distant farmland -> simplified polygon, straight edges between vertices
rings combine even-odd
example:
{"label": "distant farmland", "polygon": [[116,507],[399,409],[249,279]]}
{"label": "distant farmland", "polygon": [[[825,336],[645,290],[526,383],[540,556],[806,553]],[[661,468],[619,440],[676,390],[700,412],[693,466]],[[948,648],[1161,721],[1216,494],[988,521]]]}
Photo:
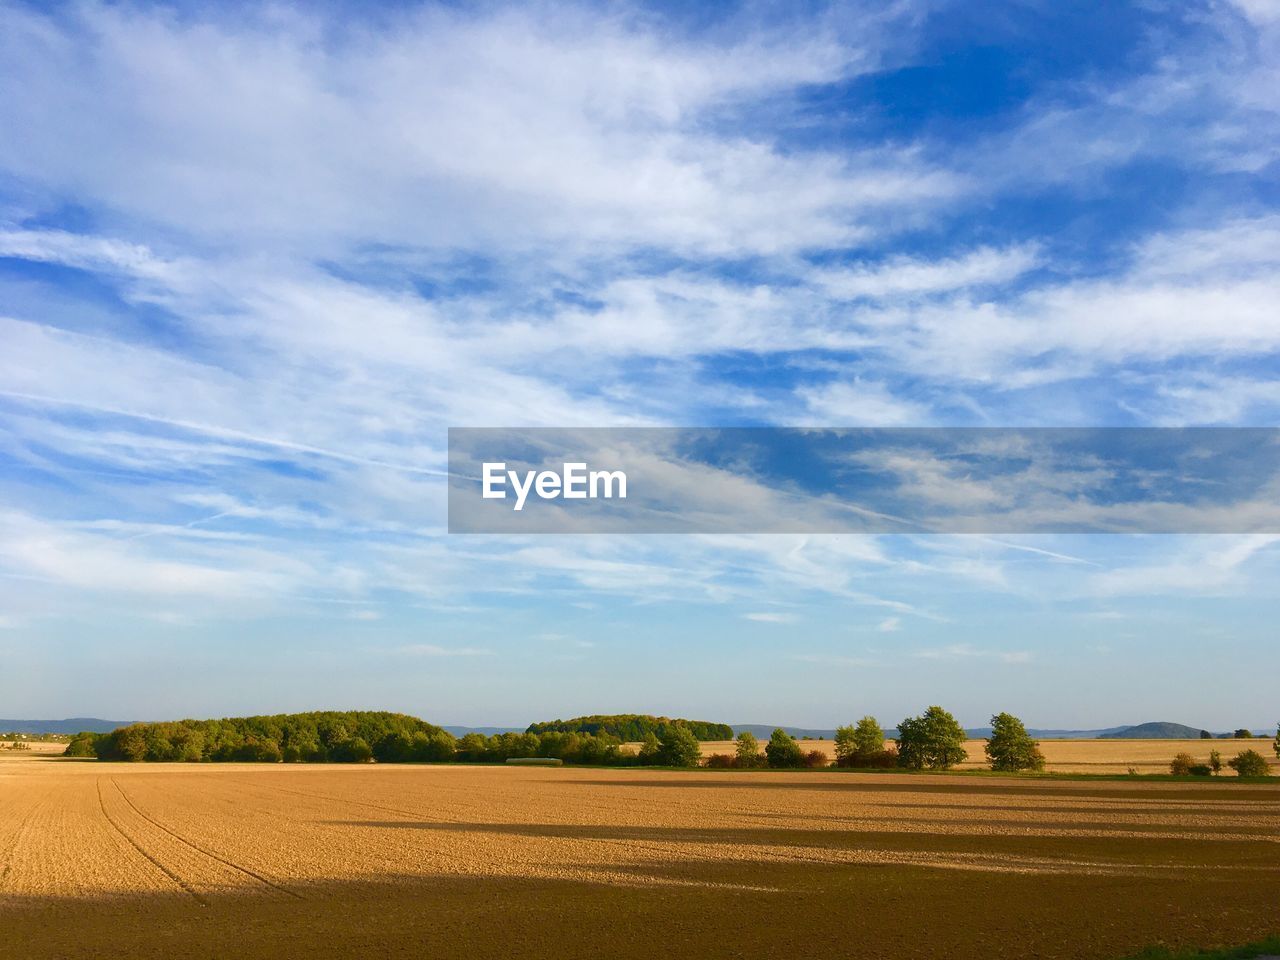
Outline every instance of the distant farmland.
{"label": "distant farmland", "polygon": [[[1277,771],[1270,740],[1250,739],[1138,740],[1118,739],[1058,740],[1040,740],[1040,748],[1046,759],[1046,771],[1061,773],[1127,773],[1131,768],[1140,774],[1168,773],[1169,764],[1176,753],[1187,752],[1199,762],[1207,762],[1210,750],[1219,750],[1224,761],[1245,750],[1263,751],[1272,758],[1272,770]],[[961,770],[989,769],[984,752],[985,740],[967,740],[965,746],[969,758],[955,769]],[[701,744],[704,757],[715,753],[733,754],[734,741],[714,741]],[[801,740],[804,751],[820,750],[834,758],[834,742],[830,740]]]}

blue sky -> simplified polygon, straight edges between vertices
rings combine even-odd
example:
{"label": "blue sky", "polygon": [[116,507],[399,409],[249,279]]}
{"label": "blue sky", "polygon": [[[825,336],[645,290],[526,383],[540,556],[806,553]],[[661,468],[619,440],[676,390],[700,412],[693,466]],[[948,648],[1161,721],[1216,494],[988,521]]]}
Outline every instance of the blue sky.
{"label": "blue sky", "polygon": [[371,17],[360,6],[0,5],[0,502],[0,715],[169,717],[330,707],[400,708],[440,722],[511,724],[594,711],[635,710],[824,726],[873,712],[889,722],[939,701],[971,725],[1007,708],[1036,726],[1092,726],[1166,718],[1218,728],[1274,723],[1275,537],[451,537],[444,532],[448,426],[1275,426],[1280,408],[1280,5],[1273,0],[1168,4],[908,3],[858,5],[394,5]]}

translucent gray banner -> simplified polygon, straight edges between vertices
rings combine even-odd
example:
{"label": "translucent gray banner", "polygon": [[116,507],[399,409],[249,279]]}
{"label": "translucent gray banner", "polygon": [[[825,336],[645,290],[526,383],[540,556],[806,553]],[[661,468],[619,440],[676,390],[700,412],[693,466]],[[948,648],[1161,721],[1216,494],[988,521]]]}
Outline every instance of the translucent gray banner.
{"label": "translucent gray banner", "polygon": [[449,431],[449,529],[451,533],[986,533],[1280,533],[1280,429],[1266,428],[454,428]]}

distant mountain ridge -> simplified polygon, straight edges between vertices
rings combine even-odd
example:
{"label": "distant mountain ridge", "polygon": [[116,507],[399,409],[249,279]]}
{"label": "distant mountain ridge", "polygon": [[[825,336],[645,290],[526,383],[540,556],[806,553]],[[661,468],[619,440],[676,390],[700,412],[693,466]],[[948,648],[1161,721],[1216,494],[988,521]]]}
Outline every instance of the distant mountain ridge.
{"label": "distant mountain ridge", "polygon": [[32,720],[0,719],[0,732],[8,733],[47,734],[72,734],[83,732],[108,733],[122,726],[126,726],[138,721],[119,721],[80,717],[61,720]]}

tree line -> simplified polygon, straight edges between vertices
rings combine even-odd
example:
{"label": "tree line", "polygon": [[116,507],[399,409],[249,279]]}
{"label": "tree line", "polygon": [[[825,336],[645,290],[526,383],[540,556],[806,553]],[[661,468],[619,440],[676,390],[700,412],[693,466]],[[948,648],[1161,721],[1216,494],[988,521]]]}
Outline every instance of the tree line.
{"label": "tree line", "polygon": [[[491,763],[520,758],[554,758],[570,764],[732,768],[814,768],[832,765],[823,751],[806,751],[795,738],[779,727],[764,744],[746,730],[735,738],[733,754],[714,754],[704,759],[699,734],[732,732],[726,725],[635,715],[581,718],[534,725],[526,733],[468,734],[458,739],[443,729],[410,715],[373,711],[347,711],[133,724],[105,734],[81,733],[72,738],[66,755],[107,760],[177,762],[270,762]],[[947,770],[967,760],[965,729],[941,706],[929,706],[921,715],[908,717],[898,723],[896,739],[887,741],[877,718],[869,716],[835,731],[835,767],[872,769]],[[1043,771],[1046,759],[1020,719],[1004,711],[991,718],[991,734],[983,747],[990,769],[1003,772]],[[1253,750],[1226,763],[1241,776],[1267,776],[1266,760]],[[1182,753],[1171,766],[1171,773],[1217,773],[1223,765],[1219,756],[1202,768]],[[624,748],[623,738],[609,731],[611,722],[627,733],[643,727],[638,749]],[[1280,757],[1280,727],[1273,746]]]}
{"label": "tree line", "polygon": [[384,763],[433,762],[501,762],[514,758],[550,757],[577,764],[691,766],[698,764],[702,750],[694,729],[705,733],[717,725],[692,726],[690,722],[652,717],[638,751],[624,751],[622,738],[609,733],[572,730],[484,735],[472,732],[459,739],[438,726],[405,714],[370,711],[343,711],[131,724],[105,734],[83,732],[72,737],[65,755],[114,761],[155,762],[376,762]]}
{"label": "tree line", "polygon": [[533,734],[541,734],[551,732],[573,732],[616,737],[625,742],[641,742],[651,735],[658,736],[664,727],[675,725],[687,728],[698,741],[721,741],[733,738],[733,730],[729,725],[704,721],[630,714],[584,716],[568,720],[558,720],[531,724],[525,732]]}
{"label": "tree line", "polygon": [[[898,737],[887,745],[884,730],[874,716],[865,716],[855,724],[837,728],[835,738],[835,766],[853,768],[889,768],[946,770],[967,760],[966,731],[949,712],[938,706],[930,706],[920,716],[908,717],[898,724]],[[792,768],[828,766],[831,761],[820,751],[805,752],[797,740],[780,728],[775,730],[762,750],[757,738],[747,731],[737,735],[734,755],[714,755],[708,759],[707,766],[747,768],[755,767]],[[985,749],[991,769],[1010,772],[1043,770],[1045,762],[1037,741],[1030,737],[1022,721],[1006,712],[992,717],[992,732]]]}

